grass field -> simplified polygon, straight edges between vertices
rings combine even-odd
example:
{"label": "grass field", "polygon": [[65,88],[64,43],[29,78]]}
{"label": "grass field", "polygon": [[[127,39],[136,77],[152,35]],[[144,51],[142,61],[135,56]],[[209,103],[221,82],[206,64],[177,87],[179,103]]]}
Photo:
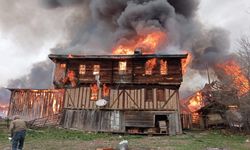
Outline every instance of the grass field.
{"label": "grass field", "polygon": [[[250,150],[250,143],[245,141],[248,139],[250,140],[250,136],[237,134],[238,135],[225,134],[225,132],[217,131],[188,131],[181,135],[175,136],[148,136],[128,135],[124,135],[101,133],[93,133],[78,131],[69,130],[54,128],[44,128],[46,129],[28,130],[24,146],[25,150],[94,150],[101,147],[109,147],[116,148],[119,142],[123,140],[128,140],[130,150],[203,150],[209,147],[212,148],[225,148],[228,150]],[[5,124],[2,122],[0,125],[0,150],[6,150],[10,149],[10,143],[8,140],[8,131]]]}

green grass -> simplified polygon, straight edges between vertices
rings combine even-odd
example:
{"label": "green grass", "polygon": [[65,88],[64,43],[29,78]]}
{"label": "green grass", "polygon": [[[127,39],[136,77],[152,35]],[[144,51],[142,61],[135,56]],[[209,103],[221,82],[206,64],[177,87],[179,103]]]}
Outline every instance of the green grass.
{"label": "green grass", "polygon": [[[93,150],[98,147],[111,147],[115,148],[121,140],[125,139],[129,141],[129,145],[130,149],[135,150],[145,150],[149,149],[154,150],[158,149],[163,150],[203,150],[208,147],[215,148],[227,148],[230,150],[250,150],[250,143],[245,143],[246,139],[250,139],[250,136],[243,135],[237,134],[230,134],[225,135],[223,132],[214,130],[210,131],[189,131],[184,134],[176,136],[151,136],[129,135],[124,135],[105,133],[95,133],[55,128],[43,128],[45,129],[28,130],[25,142],[25,149],[48,150],[60,149],[65,150],[69,149],[74,150]],[[2,149],[10,146],[8,139],[8,131],[5,123],[0,123],[0,149]]]}
{"label": "green grass", "polygon": [[[228,148],[234,150],[248,150],[250,149],[249,145],[244,145],[246,144],[245,142],[247,138],[250,138],[248,136],[238,135],[225,135],[223,134],[219,131],[208,131],[204,132],[189,132],[185,135],[180,136],[170,137],[171,145],[176,147],[177,150],[201,150],[209,147],[212,148]],[[175,144],[177,143],[181,143],[181,141],[185,141],[184,143],[180,144]]]}

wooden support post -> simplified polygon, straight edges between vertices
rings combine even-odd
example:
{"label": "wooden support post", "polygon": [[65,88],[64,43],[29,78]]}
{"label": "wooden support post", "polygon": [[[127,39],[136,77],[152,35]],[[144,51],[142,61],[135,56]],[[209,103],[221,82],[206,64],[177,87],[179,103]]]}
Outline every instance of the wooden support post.
{"label": "wooden support post", "polygon": [[16,92],[11,92],[11,95],[9,103],[8,111],[7,115],[9,118],[11,108],[12,106],[12,100],[13,96],[15,93]]}
{"label": "wooden support post", "polygon": [[122,93],[123,92],[119,93],[119,89],[118,91],[119,95],[117,97],[111,105],[110,107],[111,109],[117,100],[119,101],[119,98]]}

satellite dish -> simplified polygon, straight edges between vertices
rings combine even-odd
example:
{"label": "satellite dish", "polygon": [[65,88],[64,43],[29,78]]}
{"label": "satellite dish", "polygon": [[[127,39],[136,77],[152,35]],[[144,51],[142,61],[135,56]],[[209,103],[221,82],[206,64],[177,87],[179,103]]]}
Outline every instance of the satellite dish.
{"label": "satellite dish", "polygon": [[102,107],[100,106],[105,106],[108,102],[108,101],[104,99],[100,99],[96,101],[96,105]]}

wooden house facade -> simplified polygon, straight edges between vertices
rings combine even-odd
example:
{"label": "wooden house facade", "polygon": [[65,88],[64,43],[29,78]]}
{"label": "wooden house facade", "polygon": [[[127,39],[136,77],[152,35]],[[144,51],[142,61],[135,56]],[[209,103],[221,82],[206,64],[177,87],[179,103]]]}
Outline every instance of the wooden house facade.
{"label": "wooden house facade", "polygon": [[54,84],[56,89],[64,89],[63,108],[63,113],[61,121],[61,125],[66,128],[74,128],[91,131],[141,133],[154,133],[161,132],[160,122],[165,122],[167,129],[166,133],[172,135],[178,134],[182,132],[180,120],[179,95],[179,90],[182,80],[182,59],[186,59],[187,55],[124,55],[54,55],[52,54],[48,57],[55,63],[54,76]]}

